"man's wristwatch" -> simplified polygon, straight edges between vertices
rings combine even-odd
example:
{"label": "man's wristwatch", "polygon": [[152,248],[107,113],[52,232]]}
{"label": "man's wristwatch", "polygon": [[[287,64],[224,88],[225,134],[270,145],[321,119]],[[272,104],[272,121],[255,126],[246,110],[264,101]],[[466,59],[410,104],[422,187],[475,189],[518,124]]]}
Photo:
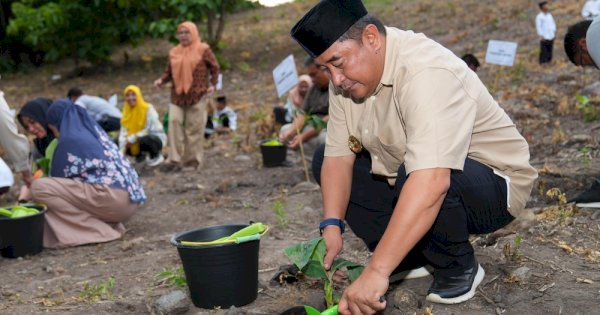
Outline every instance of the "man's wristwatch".
{"label": "man's wristwatch", "polygon": [[320,234],[321,236],[325,227],[330,225],[334,225],[339,227],[341,231],[341,233],[344,233],[345,229],[345,224],[342,220],[334,218],[328,218],[330,219],[326,219],[320,222],[319,227]]}

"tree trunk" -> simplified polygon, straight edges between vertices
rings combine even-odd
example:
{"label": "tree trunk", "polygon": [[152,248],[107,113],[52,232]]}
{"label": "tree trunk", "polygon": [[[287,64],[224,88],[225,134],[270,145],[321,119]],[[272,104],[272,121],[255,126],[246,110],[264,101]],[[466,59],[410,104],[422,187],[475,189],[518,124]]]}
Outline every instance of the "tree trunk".
{"label": "tree trunk", "polygon": [[217,43],[221,40],[222,36],[225,26],[225,15],[226,17],[225,8],[225,2],[228,0],[221,0],[220,7],[218,28],[217,28],[214,40],[216,44]]}
{"label": "tree trunk", "polygon": [[4,8],[4,4],[0,2],[0,39],[3,39],[4,37],[7,25],[7,21],[8,17],[6,16],[5,15]]}
{"label": "tree trunk", "polygon": [[[218,44],[222,37],[225,25],[225,16],[226,18],[225,5],[227,0],[220,0],[219,5],[218,12],[214,11],[207,12],[207,29],[208,35],[206,41],[211,47],[214,50],[218,50]],[[217,21],[217,14],[219,15]]]}
{"label": "tree trunk", "polygon": [[207,13],[207,35],[206,42],[208,42],[210,46],[214,46],[215,42],[214,38],[215,38],[213,23],[214,24],[215,17],[215,13],[211,11]]}

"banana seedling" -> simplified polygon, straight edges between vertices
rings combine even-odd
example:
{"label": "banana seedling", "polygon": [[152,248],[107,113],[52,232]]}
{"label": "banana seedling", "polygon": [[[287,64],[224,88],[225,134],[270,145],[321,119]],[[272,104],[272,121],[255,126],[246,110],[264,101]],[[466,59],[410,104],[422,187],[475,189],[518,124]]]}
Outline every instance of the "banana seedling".
{"label": "banana seedling", "polygon": [[357,279],[364,267],[358,264],[339,258],[334,260],[330,270],[326,270],[323,264],[323,260],[325,256],[326,250],[324,238],[320,237],[286,248],[284,251],[285,254],[306,276],[316,278],[322,279],[324,283],[324,296],[326,304],[329,309],[335,308],[335,313],[322,313],[325,314],[337,314],[337,307],[334,306],[338,301],[334,298],[333,277],[336,271],[342,269],[346,269],[350,281]]}

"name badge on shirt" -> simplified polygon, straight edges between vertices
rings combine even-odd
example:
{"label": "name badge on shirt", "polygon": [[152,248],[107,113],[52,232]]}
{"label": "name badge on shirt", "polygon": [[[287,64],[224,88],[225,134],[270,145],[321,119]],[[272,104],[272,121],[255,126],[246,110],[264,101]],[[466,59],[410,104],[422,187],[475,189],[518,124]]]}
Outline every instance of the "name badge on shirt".
{"label": "name badge on shirt", "polygon": [[354,136],[350,136],[348,140],[348,145],[350,150],[356,154],[360,153],[362,151],[363,147],[360,141]]}

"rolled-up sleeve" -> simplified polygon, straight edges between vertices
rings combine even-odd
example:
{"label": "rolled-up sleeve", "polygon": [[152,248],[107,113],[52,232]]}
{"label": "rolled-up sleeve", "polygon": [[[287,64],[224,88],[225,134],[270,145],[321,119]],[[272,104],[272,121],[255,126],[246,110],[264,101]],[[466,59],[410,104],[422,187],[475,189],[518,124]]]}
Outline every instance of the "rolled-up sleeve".
{"label": "rolled-up sleeve", "polygon": [[345,111],[342,102],[342,97],[336,94],[335,89],[332,84],[329,87],[329,119],[327,125],[326,145],[325,150],[325,156],[346,156],[355,154],[348,148],[348,142],[349,134]]}

